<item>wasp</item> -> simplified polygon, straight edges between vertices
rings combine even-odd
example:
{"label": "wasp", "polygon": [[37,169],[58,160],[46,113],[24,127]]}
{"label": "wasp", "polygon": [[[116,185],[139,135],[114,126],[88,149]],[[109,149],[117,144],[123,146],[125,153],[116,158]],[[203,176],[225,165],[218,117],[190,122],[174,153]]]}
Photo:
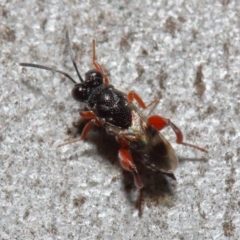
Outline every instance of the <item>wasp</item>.
{"label": "wasp", "polygon": [[[38,68],[62,74],[73,82],[74,86],[72,90],[72,97],[78,102],[85,103],[85,110],[80,112],[80,116],[88,122],[82,131],[80,139],[71,141],[66,144],[85,139],[89,131],[93,125],[101,126],[105,128],[108,134],[114,135],[120,147],[118,153],[118,158],[123,169],[130,171],[133,175],[135,186],[141,191],[144,186],[133,159],[131,152],[134,151],[138,154],[142,163],[148,168],[154,171],[158,171],[164,174],[170,175],[174,178],[174,171],[178,165],[178,158],[174,150],[171,145],[160,132],[163,128],[170,127],[176,135],[176,143],[194,148],[207,153],[205,149],[200,147],[183,141],[183,135],[181,131],[171,120],[158,115],[146,116],[142,113],[134,102],[135,100],[141,108],[145,109],[153,103],[146,105],[141,98],[136,92],[131,91],[127,94],[115,88],[110,82],[103,69],[96,59],[95,40],[92,41],[92,63],[94,68],[85,73],[85,81],[81,76],[78,69],[71,50],[68,32],[66,32],[66,38],[67,46],[71,60],[80,81],[79,84],[66,72],[53,68],[41,65],[29,63],[20,63],[21,66],[28,67]],[[141,204],[139,199],[138,207],[141,212]]]}

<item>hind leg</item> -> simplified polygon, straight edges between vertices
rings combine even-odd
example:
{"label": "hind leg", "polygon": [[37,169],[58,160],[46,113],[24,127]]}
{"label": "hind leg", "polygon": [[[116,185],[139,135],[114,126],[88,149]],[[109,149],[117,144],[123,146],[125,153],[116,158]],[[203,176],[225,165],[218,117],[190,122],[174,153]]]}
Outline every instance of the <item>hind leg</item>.
{"label": "hind leg", "polygon": [[125,148],[121,148],[119,151],[118,156],[120,163],[123,169],[124,169],[128,171],[132,172],[134,179],[135,186],[139,189],[143,188],[143,184],[139,175],[136,167],[131,156],[131,154],[129,150]]}
{"label": "hind leg", "polygon": [[158,115],[153,115],[148,118],[148,123],[152,126],[157,130],[159,131],[166,127],[170,126],[172,128],[176,135],[176,141],[179,145],[180,144],[194,148],[199,150],[203,152],[207,152],[205,149],[193,144],[187,143],[183,141],[183,135],[180,129],[169,119],[162,117]]}
{"label": "hind leg", "polygon": [[129,150],[125,147],[122,147],[119,151],[118,155],[120,163],[123,169],[132,172],[134,179],[135,186],[139,189],[139,195],[136,206],[138,210],[139,214],[140,217],[142,213],[142,192],[143,184],[139,175],[136,167],[131,156],[131,154]]}

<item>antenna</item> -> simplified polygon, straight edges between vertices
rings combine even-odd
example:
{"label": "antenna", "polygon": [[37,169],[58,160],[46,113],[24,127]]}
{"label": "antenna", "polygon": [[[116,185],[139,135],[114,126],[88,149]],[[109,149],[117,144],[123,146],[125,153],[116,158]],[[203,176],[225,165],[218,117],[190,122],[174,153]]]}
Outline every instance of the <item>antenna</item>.
{"label": "antenna", "polygon": [[68,74],[60,70],[53,68],[41,65],[29,63],[20,63],[20,65],[26,67],[30,67],[42,69],[54,72],[60,73],[64,75],[64,76],[68,78],[75,84],[77,84],[77,82]]}
{"label": "antenna", "polygon": [[[53,68],[37,64],[27,63],[20,63],[20,65],[26,67],[30,67],[37,68],[50,71],[55,72],[62,74],[69,79],[75,84],[77,84],[77,82],[67,73],[63,71]],[[79,79],[82,82],[84,82],[83,78],[81,76],[77,67],[77,65],[73,57],[73,55],[71,50],[69,36],[68,31],[66,31],[66,39],[67,47],[71,60],[76,71]]]}
{"label": "antenna", "polygon": [[85,82],[84,81],[81,76],[78,70],[75,60],[74,60],[70,45],[70,43],[68,31],[66,31],[66,34],[67,46],[69,54],[70,54],[71,60],[76,71],[79,79],[80,79],[81,82]]}

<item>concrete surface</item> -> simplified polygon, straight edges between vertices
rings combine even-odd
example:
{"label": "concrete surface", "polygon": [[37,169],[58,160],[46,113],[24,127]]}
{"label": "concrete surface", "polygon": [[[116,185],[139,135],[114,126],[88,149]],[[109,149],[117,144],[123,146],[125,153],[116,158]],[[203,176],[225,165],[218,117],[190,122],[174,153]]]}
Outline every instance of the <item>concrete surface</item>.
{"label": "concrete surface", "polygon": [[[4,1],[0,3],[0,38],[1,43],[0,52],[0,191],[0,239],[7,239],[239,239],[240,235],[239,193],[240,185],[240,120],[239,116],[240,100],[240,8],[238,0],[198,1],[105,1],[38,1]],[[122,171],[117,160],[117,144],[95,128],[88,137],[88,141],[71,144],[58,149],[58,145],[74,137],[73,121],[77,121],[79,117],[78,110],[83,107],[74,101],[71,96],[72,83],[63,76],[40,70],[20,67],[19,62],[29,62],[42,64],[64,70],[77,79],[66,48],[65,29],[69,30],[73,51],[82,75],[91,68],[91,41],[94,37],[97,41],[97,55],[112,83],[122,91],[136,90],[147,103],[159,95],[161,99],[153,112],[172,119],[183,131],[187,142],[194,143],[207,149],[210,153],[206,154],[183,146],[176,146],[174,136],[171,130],[164,130],[164,135],[172,142],[177,153],[182,159],[176,173],[177,182],[149,173],[142,173],[146,188],[144,192],[143,213],[140,219],[134,204],[137,196],[130,182],[131,176]],[[103,136],[103,140],[99,140],[99,136]]]}

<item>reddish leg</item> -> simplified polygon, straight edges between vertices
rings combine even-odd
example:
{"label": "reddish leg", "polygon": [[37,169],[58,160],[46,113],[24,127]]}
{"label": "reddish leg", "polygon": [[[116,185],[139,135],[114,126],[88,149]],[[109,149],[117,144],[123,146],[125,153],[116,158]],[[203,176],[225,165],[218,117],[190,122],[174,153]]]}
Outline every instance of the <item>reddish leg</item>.
{"label": "reddish leg", "polygon": [[129,150],[125,148],[121,148],[119,151],[118,155],[120,163],[123,168],[124,169],[128,171],[132,172],[132,173],[134,177],[135,186],[139,189],[143,188],[143,184],[136,168],[136,167],[133,162],[130,151]]}
{"label": "reddish leg", "polygon": [[89,121],[85,126],[83,130],[80,138],[78,139],[73,140],[60,144],[59,147],[60,147],[70,144],[75,143],[77,142],[85,139],[87,134],[92,126],[95,122],[95,119],[93,119]]}
{"label": "reddish leg", "polygon": [[78,113],[81,115],[79,116],[81,116],[85,119],[92,119],[96,117],[96,115],[91,111],[82,111]]}
{"label": "reddish leg", "polygon": [[81,136],[79,140],[84,140],[86,138],[87,134],[91,128],[94,123],[95,123],[95,119],[93,119],[89,121],[84,128],[82,132]]}
{"label": "reddish leg", "polygon": [[176,141],[179,145],[180,144],[194,148],[195,148],[201,151],[206,152],[207,152],[205,149],[195,145],[189,143],[183,142],[183,135],[181,131],[175,124],[170,121],[170,119],[167,119],[163,117],[157,115],[153,115],[148,118],[148,124],[152,125],[155,129],[159,131],[168,126],[170,126],[173,130],[175,133],[177,138]]}
{"label": "reddish leg", "polygon": [[131,102],[135,99],[142,108],[145,109],[147,108],[158,101],[159,101],[159,98],[157,98],[151,102],[147,105],[145,105],[145,104],[141,98],[136,92],[132,91],[131,90],[128,94],[128,101]]}
{"label": "reddish leg", "polygon": [[93,124],[94,124],[98,126],[102,126],[105,122],[105,120],[104,119],[96,118],[96,115],[91,111],[84,111],[80,112],[80,115],[85,119],[93,119],[89,121],[84,128],[82,132],[81,137],[79,140],[83,140],[85,139],[87,134],[91,128]]}
{"label": "reddish leg", "polygon": [[143,184],[139,175],[136,167],[131,156],[131,154],[128,148],[122,147],[119,151],[118,155],[121,166],[126,170],[132,172],[134,179],[135,186],[139,189],[139,195],[138,200],[136,206],[137,207],[139,212],[139,216],[141,216],[142,210],[141,205],[142,207],[142,192]]}
{"label": "reddish leg", "polygon": [[93,52],[92,57],[92,63],[95,68],[100,71],[101,71],[104,76],[104,83],[106,84],[110,83],[109,82],[108,78],[104,72],[104,71],[100,64],[97,62],[96,57],[96,52],[95,48],[96,44],[95,40],[93,38],[92,45]]}
{"label": "reddish leg", "polygon": [[73,143],[75,143],[79,141],[84,140],[86,138],[87,134],[91,128],[93,124],[100,126],[102,126],[104,124],[104,120],[98,119],[94,117],[96,117],[94,113],[91,111],[83,111],[79,113],[84,119],[92,119],[87,123],[83,129],[80,139],[77,139],[69,141],[59,145],[59,147]]}

